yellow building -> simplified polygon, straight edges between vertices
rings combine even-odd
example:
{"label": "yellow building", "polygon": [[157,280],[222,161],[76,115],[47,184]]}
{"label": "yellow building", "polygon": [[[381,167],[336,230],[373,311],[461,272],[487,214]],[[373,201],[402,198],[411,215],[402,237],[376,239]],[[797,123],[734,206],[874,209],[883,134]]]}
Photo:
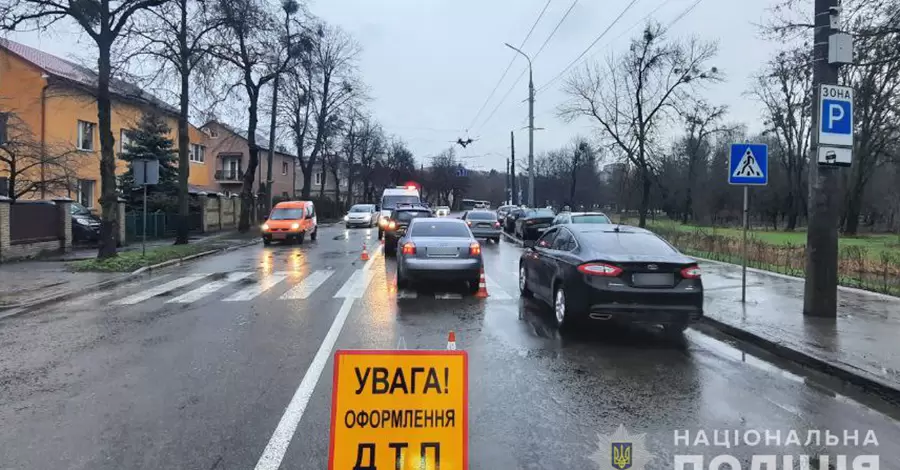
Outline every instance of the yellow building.
{"label": "yellow building", "polygon": [[[43,148],[62,148],[71,150],[72,178],[66,189],[42,197],[67,196],[90,208],[99,208],[100,186],[100,145],[97,124],[97,106],[93,91],[96,87],[97,74],[85,67],[41,51],[0,37],[0,113],[6,122],[11,122],[11,117],[26,127]],[[116,141],[115,152],[121,152],[129,130],[135,128],[144,112],[155,111],[164,116],[172,131],[170,137],[177,143],[177,110],[154,96],[131,84],[118,80],[111,82],[112,102],[112,132]],[[191,166],[189,183],[197,189],[206,189],[210,184],[210,173],[206,167],[206,135],[192,125],[189,130],[191,145]],[[117,159],[117,173],[123,173],[127,167],[127,162]],[[0,161],[0,179],[11,170]],[[36,191],[22,197],[41,198],[41,194]]]}

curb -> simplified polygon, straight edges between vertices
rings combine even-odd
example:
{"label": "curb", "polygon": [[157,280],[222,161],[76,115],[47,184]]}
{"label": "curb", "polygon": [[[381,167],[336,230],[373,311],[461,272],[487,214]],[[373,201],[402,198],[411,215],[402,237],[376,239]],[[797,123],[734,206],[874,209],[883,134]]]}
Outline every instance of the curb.
{"label": "curb", "polygon": [[111,279],[65,292],[49,297],[34,301],[10,305],[0,308],[0,320],[13,317],[25,313],[33,308],[54,303],[81,295],[86,291],[100,290],[126,283],[152,271],[182,263],[210,255],[224,253],[259,243],[260,238],[252,241],[223,248],[203,252],[185,257],[167,261],[153,265],[140,268],[130,273]]}
{"label": "curb", "polygon": [[783,358],[857,386],[875,394],[884,399],[896,404],[900,404],[900,389],[864,372],[858,372],[834,364],[747,331],[707,316],[702,316],[699,323],[716,329],[723,333],[761,348],[779,357]]}
{"label": "curb", "polygon": [[503,231],[502,233],[502,237],[503,237],[508,241],[519,246],[523,246],[523,242],[519,239],[512,235],[507,233],[508,232]]}

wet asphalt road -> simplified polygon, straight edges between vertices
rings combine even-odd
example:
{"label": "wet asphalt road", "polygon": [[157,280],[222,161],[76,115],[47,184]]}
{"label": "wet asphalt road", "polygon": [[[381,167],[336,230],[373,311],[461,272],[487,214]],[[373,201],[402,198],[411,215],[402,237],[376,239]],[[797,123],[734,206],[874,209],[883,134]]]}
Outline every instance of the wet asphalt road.
{"label": "wet asphalt road", "polygon": [[[321,228],[319,240],[299,246],[254,246],[203,260],[107,291],[77,298],[0,323],[0,469],[250,469],[256,465],[346,299],[355,296],[334,349],[395,348],[400,342],[410,349],[444,349],[448,331],[455,330],[459,348],[469,352],[471,469],[601,469],[588,458],[598,447],[598,433],[612,433],[621,423],[633,433],[646,433],[646,446],[657,459],[650,468],[672,468],[673,453],[733,454],[746,461],[761,448],[675,448],[674,430],[784,430],[821,429],[875,431],[882,468],[900,468],[900,412],[890,409],[875,410],[796,375],[692,329],[681,340],[666,339],[653,331],[595,326],[563,337],[554,329],[548,307],[518,298],[515,275],[519,249],[505,243],[483,246],[491,297],[481,301],[464,294],[464,285],[396,292],[392,287],[395,265],[374,250],[371,280],[365,289],[352,279],[365,264],[358,259],[366,229]],[[328,360],[285,451],[281,469],[327,469],[332,365]],[[836,454],[847,450],[809,446],[779,452]],[[165,284],[178,286],[145,299],[140,293]]]}

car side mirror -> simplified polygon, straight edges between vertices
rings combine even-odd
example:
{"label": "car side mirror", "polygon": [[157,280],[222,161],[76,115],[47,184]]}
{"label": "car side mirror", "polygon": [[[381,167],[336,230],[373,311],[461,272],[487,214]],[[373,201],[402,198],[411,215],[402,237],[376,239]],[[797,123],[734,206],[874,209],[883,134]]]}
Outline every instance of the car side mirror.
{"label": "car side mirror", "polygon": [[533,240],[524,240],[523,242],[523,246],[527,249],[533,249],[535,246],[535,241]]}

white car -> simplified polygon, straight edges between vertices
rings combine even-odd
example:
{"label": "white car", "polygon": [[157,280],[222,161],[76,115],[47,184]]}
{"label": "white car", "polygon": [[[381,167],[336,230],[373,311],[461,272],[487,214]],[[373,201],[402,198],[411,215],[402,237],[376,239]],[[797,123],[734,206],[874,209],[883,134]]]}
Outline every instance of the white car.
{"label": "white car", "polygon": [[374,204],[357,204],[352,206],[347,214],[344,218],[345,225],[349,228],[354,226],[371,227],[375,226],[378,222],[380,215]]}
{"label": "white car", "polygon": [[446,217],[450,215],[450,208],[446,206],[438,206],[436,209],[435,213],[437,217]]}

